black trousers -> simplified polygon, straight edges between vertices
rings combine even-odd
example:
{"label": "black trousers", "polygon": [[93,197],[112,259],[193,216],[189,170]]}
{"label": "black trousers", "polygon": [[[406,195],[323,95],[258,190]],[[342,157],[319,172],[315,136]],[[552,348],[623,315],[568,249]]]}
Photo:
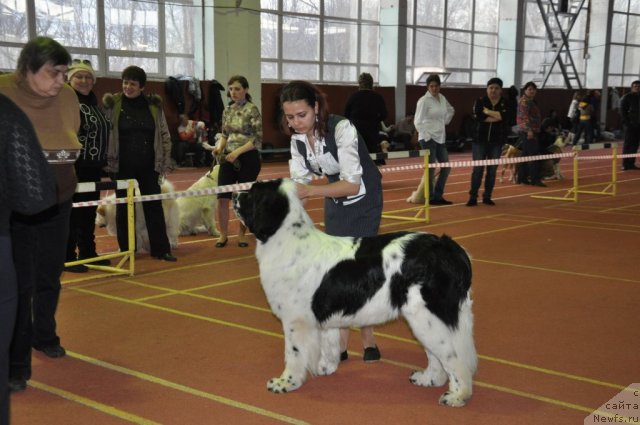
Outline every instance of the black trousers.
{"label": "black trousers", "polygon": [[[156,257],[171,253],[171,247],[166,232],[166,227],[161,200],[143,202],[142,204],[145,221],[148,232],[151,255]],[[160,175],[153,168],[145,167],[123,166],[121,163],[120,170],[117,174],[117,179],[137,179],[139,190],[142,195],[160,194],[161,190],[158,180]],[[127,208],[126,204],[118,204],[116,210],[117,237],[119,246],[122,251],[128,250],[127,213]],[[126,190],[118,190],[116,193],[117,198],[126,197]]]}
{"label": "black trousers", "polygon": [[11,234],[13,246],[13,255],[17,279],[18,297],[17,313],[13,338],[10,351],[10,377],[17,379],[29,379],[31,375],[31,347],[41,349],[48,346],[60,344],[60,340],[56,332],[56,323],[55,316],[61,288],[60,279],[64,265],[71,204],[71,200],[54,206],[34,216],[13,215],[11,225]]}
{"label": "black trousers", "polygon": [[17,301],[16,274],[15,273],[11,243],[11,239],[9,235],[0,236],[0,283],[0,424],[9,424],[9,393],[8,389],[9,367],[9,351],[13,333],[16,315]]}
{"label": "black trousers", "polygon": [[[220,164],[218,179],[219,186],[222,186],[255,181],[258,176],[261,169],[261,159],[258,150],[254,149],[240,155],[237,159],[239,163],[235,165],[229,162],[224,162]],[[217,198],[220,199],[227,198],[231,200],[232,196],[231,192],[226,192],[217,194]]]}
{"label": "black trousers", "polygon": [[[623,150],[623,154],[633,154],[637,153],[640,143],[640,124],[635,126],[625,126]],[[635,163],[636,159],[634,156],[629,158],[623,158],[623,168],[626,169],[633,167]]]}
{"label": "black trousers", "polygon": [[[70,220],[69,235],[67,247],[66,261],[73,261],[77,258],[81,259],[90,258],[97,256],[94,232],[97,206],[85,207],[73,208],[70,215]],[[97,182],[101,181],[102,171],[100,167],[80,167],[76,166],[76,173],[79,182]],[[84,193],[76,193],[73,197],[73,202],[84,202],[98,200],[100,196],[100,192],[88,192]]]}
{"label": "black trousers", "polygon": [[[530,161],[528,162],[520,163],[518,169],[518,175],[517,182],[524,182],[528,181],[533,184],[541,181],[540,161]],[[533,139],[527,139],[527,132],[521,132],[520,137],[522,149],[522,157],[540,155],[539,135],[536,134]]]}

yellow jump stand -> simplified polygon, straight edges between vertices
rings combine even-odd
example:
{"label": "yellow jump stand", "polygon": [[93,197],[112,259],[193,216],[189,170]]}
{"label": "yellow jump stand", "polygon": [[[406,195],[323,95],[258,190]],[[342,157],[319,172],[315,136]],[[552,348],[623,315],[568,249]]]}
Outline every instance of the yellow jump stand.
{"label": "yellow jump stand", "polygon": [[[128,243],[128,250],[123,252],[117,252],[101,255],[97,257],[79,260],[65,263],[65,267],[81,264],[86,265],[89,269],[114,274],[125,274],[133,277],[135,270],[135,221],[134,210],[135,180],[127,180],[127,221]],[[84,276],[78,279],[66,280],[65,283],[75,282],[106,277],[104,273],[95,275]],[[115,266],[97,265],[92,263],[100,260],[107,259],[114,260],[119,258]]]}
{"label": "yellow jump stand", "polygon": [[599,191],[590,190],[586,190],[579,188],[575,189],[577,193],[597,195],[611,196],[615,196],[617,192],[617,143],[610,143],[612,144],[603,144],[603,147],[609,147],[609,145],[612,150],[612,168],[611,179],[609,182],[601,183],[597,183],[584,186],[582,187],[591,187],[605,185],[603,189]]}
{"label": "yellow jump stand", "polygon": [[[579,179],[578,151],[585,149],[580,146],[575,146],[573,154],[573,186],[567,191],[565,195],[561,197],[541,195],[531,195],[532,198],[577,202],[579,193],[584,194],[588,194],[612,196],[616,196],[617,182],[617,143],[605,143],[601,144],[586,145],[586,149],[597,149],[612,148],[612,167],[611,180],[607,182],[580,186]],[[591,190],[585,190],[585,188],[591,187],[605,185],[603,189],[599,191]]]}
{"label": "yellow jump stand", "polygon": [[[424,180],[424,196],[425,202],[423,206],[419,206],[397,210],[393,210],[386,214],[382,214],[382,218],[413,222],[428,223],[430,222],[429,209],[429,152],[427,149],[424,154],[424,172],[423,176]],[[417,211],[414,216],[398,215],[396,214],[411,212],[415,211]],[[424,214],[424,218],[419,217]]]}
{"label": "yellow jump stand", "polygon": [[578,198],[578,168],[578,156],[576,151],[574,151],[572,160],[573,166],[573,186],[568,190],[564,196],[535,195],[531,195],[532,198],[565,201],[577,202]]}

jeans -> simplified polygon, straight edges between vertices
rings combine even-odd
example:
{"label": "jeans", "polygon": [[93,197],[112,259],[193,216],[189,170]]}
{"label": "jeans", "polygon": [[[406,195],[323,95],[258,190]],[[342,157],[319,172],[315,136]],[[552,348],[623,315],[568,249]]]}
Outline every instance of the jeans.
{"label": "jeans", "polygon": [[[434,169],[429,167],[429,190],[430,200],[439,200],[443,199],[444,189],[450,170],[447,166],[440,169],[437,181],[434,186]],[[419,142],[421,149],[429,149],[429,164],[437,162],[441,163],[445,163],[449,162],[448,156],[448,152],[444,143],[438,143],[432,139],[428,141],[419,140]]]}
{"label": "jeans", "polygon": [[[472,160],[498,159],[501,155],[502,146],[498,143],[474,142],[472,145]],[[477,199],[479,188],[480,188],[485,166],[474,166],[473,169],[471,178],[470,199]],[[491,166],[486,166],[487,171],[485,181],[485,186],[483,195],[483,199],[487,200],[491,199],[496,177],[497,165],[493,165]]]}

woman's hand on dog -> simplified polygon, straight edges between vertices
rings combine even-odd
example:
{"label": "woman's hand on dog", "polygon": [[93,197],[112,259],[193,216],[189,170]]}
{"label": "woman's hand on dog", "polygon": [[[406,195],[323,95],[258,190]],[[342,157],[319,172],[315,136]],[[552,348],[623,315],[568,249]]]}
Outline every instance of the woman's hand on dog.
{"label": "woman's hand on dog", "polygon": [[304,200],[309,197],[311,196],[311,190],[310,186],[304,184],[298,183],[296,183],[296,188],[297,194],[299,199]]}

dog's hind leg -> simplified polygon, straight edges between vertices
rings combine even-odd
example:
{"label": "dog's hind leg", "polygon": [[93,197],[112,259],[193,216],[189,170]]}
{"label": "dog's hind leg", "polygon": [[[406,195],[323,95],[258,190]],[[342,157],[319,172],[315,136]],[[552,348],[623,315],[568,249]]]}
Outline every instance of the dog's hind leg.
{"label": "dog's hind leg", "polygon": [[[446,372],[449,382],[449,388],[439,399],[440,404],[456,407],[464,406],[472,394],[472,378],[477,366],[477,357],[473,341],[472,328],[472,317],[470,307],[471,302],[468,298],[461,308],[458,326],[454,330],[425,308],[414,314],[406,314],[405,316],[416,338],[423,344],[429,358],[429,364],[426,370],[415,372],[411,377],[411,382],[417,385],[429,386],[443,384],[441,369]],[[434,357],[438,358],[436,362],[432,361]]]}
{"label": "dog's hind leg", "polygon": [[428,360],[428,367],[424,370],[415,371],[411,376],[410,381],[415,385],[430,387],[437,387],[446,384],[448,376],[440,361],[429,349],[425,349]]}
{"label": "dog's hind leg", "polygon": [[202,222],[203,222],[208,234],[211,236],[220,236],[216,226],[215,221],[215,213],[216,215],[215,209],[206,208],[202,210]]}
{"label": "dog's hind leg", "polygon": [[564,178],[564,177],[561,173],[560,164],[557,162],[555,162],[553,168],[554,166],[554,174],[557,180],[563,180]]}
{"label": "dog's hind leg", "polygon": [[499,176],[499,181],[501,184],[504,180],[505,174],[507,170],[509,164],[503,164],[501,168],[500,177]]}
{"label": "dog's hind leg", "polygon": [[338,367],[340,354],[340,332],[338,328],[328,328],[320,331],[320,357],[316,374],[319,375],[329,375],[336,371]]}
{"label": "dog's hind leg", "polygon": [[305,382],[308,372],[316,373],[316,368],[319,363],[320,355],[320,340],[319,329],[311,324],[299,320],[291,322],[283,322],[285,342],[285,368],[280,377],[274,378],[268,381],[267,386],[268,390],[275,393],[285,393],[298,389]]}

